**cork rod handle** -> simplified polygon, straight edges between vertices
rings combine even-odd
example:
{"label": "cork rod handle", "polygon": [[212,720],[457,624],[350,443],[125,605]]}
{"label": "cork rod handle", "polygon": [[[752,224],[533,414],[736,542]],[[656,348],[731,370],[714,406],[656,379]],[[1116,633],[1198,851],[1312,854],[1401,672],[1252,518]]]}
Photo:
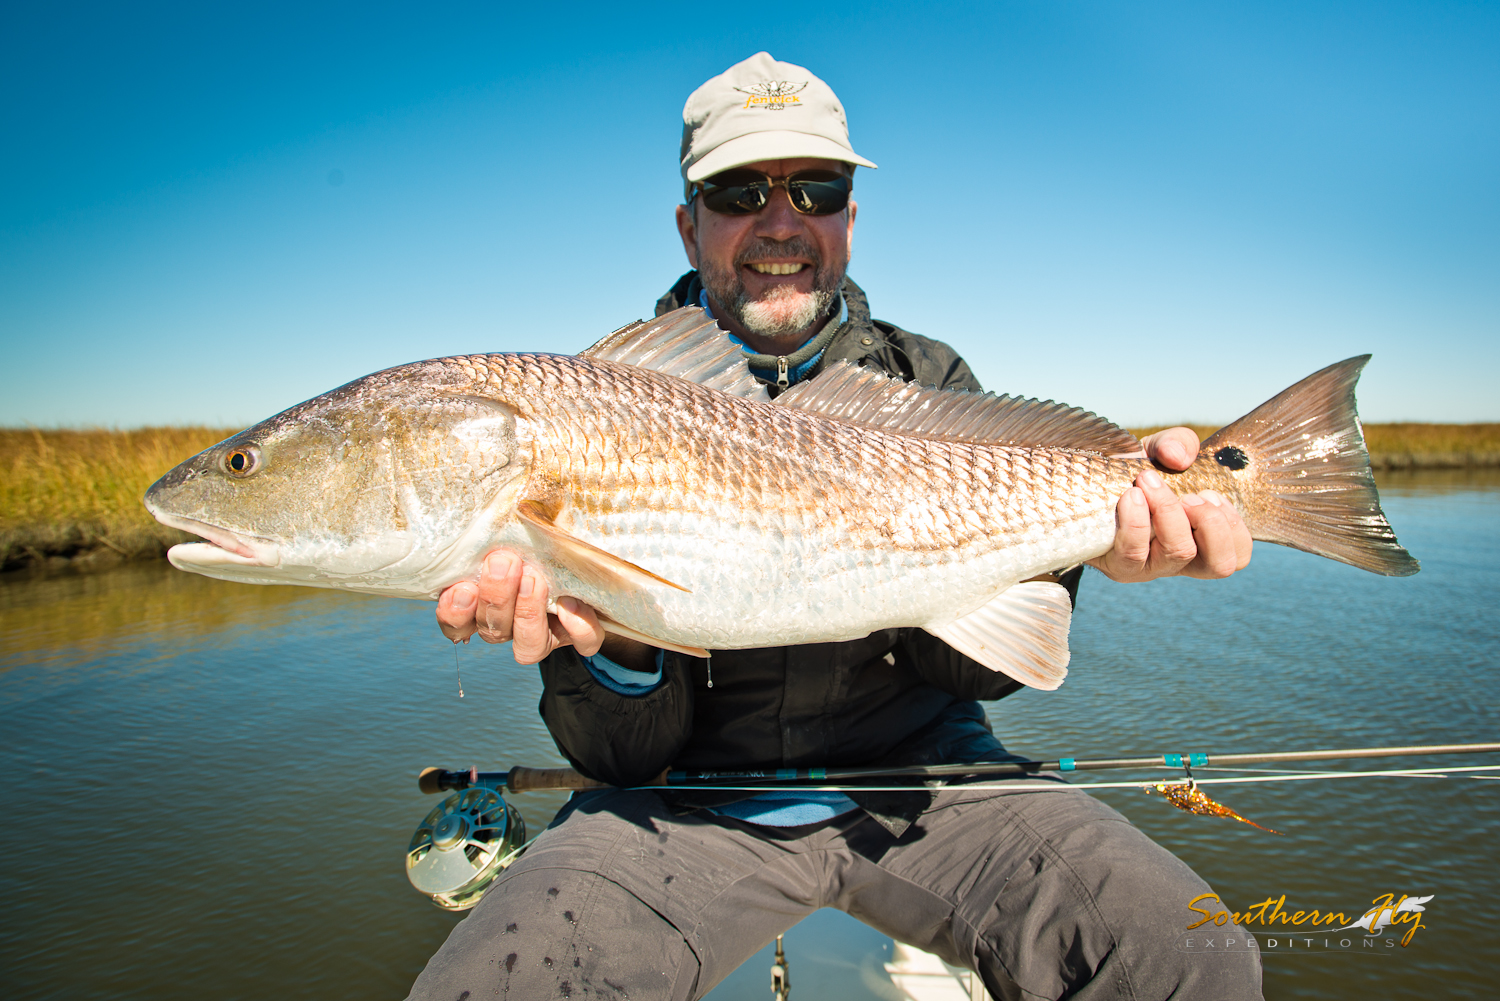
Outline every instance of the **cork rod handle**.
{"label": "cork rod handle", "polygon": [[[473,768],[455,771],[432,767],[424,768],[419,775],[418,784],[421,791],[428,794],[467,789],[476,785],[498,788],[503,787],[513,793],[525,791],[553,789],[562,790],[583,790],[609,787],[607,783],[587,778],[572,768],[535,768],[517,766],[506,772],[480,772]],[[645,785],[665,785],[668,771],[664,771]]]}
{"label": "cork rod handle", "polygon": [[510,791],[517,792],[546,789],[565,789],[578,790],[607,787],[606,783],[587,778],[571,768],[533,768],[517,765],[510,770],[506,784]]}

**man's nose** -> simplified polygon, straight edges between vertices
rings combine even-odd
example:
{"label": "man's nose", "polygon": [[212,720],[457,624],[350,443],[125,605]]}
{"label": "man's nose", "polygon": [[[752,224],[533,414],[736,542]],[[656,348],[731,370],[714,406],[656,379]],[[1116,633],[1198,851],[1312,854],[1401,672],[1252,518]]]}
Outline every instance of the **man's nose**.
{"label": "man's nose", "polygon": [[772,189],[767,206],[756,214],[755,236],[782,241],[804,234],[806,230],[805,218],[793,208],[788,194],[782,186]]}

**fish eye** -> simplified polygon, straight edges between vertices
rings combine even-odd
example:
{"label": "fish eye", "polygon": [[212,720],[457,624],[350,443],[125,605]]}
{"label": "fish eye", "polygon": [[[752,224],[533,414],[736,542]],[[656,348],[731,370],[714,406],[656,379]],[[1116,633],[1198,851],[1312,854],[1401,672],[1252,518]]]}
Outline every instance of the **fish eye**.
{"label": "fish eye", "polygon": [[223,466],[226,472],[238,478],[248,477],[257,471],[260,465],[260,450],[251,444],[237,448],[226,454],[223,460]]}

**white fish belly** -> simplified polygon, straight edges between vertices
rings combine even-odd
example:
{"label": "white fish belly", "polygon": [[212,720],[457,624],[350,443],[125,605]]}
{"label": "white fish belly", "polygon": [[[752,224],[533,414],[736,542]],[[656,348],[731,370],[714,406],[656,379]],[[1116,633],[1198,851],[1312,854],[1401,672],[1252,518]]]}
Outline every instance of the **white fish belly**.
{"label": "white fish belly", "polygon": [[790,534],[688,514],[596,516],[572,527],[579,537],[689,590],[689,594],[660,584],[623,593],[597,588],[555,569],[554,588],[595,606],[616,620],[662,640],[716,650],[855,639],[879,629],[941,625],[977,609],[1015,583],[1047,571],[1069,567],[1107,551],[1115,532],[1112,504],[1101,511],[1062,525],[1036,526],[1006,538],[950,551],[915,551],[858,547],[815,533]]}

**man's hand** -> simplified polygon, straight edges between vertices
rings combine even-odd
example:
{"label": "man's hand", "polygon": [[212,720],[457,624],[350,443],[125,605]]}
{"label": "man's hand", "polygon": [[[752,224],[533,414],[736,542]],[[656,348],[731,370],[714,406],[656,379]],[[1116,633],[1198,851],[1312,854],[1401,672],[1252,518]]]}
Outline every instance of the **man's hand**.
{"label": "man's hand", "polygon": [[[1117,530],[1112,551],[1088,562],[1118,582],[1142,582],[1165,576],[1181,575],[1199,578],[1223,578],[1249,565],[1253,541],[1235,506],[1215,490],[1178,497],[1154,468],[1141,471],[1133,487],[1122,496],[1116,508]],[[1168,429],[1147,437],[1143,443],[1147,456],[1170,470],[1185,470],[1195,459],[1200,445],[1197,436],[1189,428]]]}
{"label": "man's hand", "polygon": [[593,608],[567,595],[556,600],[556,614],[548,614],[548,589],[544,576],[514,553],[497,549],[486,556],[478,584],[464,580],[445,589],[438,600],[437,619],[443,634],[454,642],[466,642],[476,633],[488,643],[513,642],[513,655],[518,664],[536,663],[560,647],[573,645],[581,655],[591,656],[599,651],[606,635]]}

